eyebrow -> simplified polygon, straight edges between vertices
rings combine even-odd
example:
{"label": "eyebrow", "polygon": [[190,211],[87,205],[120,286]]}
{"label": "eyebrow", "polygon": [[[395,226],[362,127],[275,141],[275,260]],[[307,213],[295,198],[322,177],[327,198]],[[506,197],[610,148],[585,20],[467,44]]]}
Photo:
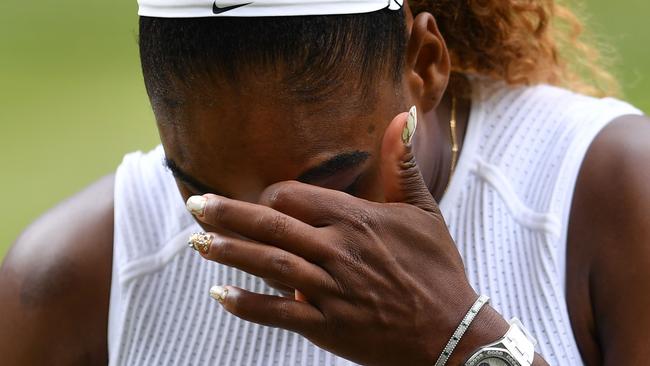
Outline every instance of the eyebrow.
{"label": "eyebrow", "polygon": [[296,180],[305,183],[309,183],[327,178],[334,175],[339,172],[351,169],[359,166],[368,160],[371,156],[370,152],[360,151],[351,152],[339,154],[315,167],[309,169],[300,175]]}
{"label": "eyebrow", "polygon": [[[370,152],[360,151],[355,151],[339,154],[302,173],[296,180],[300,182],[309,184],[332,176],[342,171],[345,171],[359,166],[368,160],[371,156]],[[211,193],[229,198],[229,196],[221,193],[192,176],[181,169],[176,162],[169,158],[165,158],[163,165],[172,172],[172,174],[190,188],[200,193]]]}

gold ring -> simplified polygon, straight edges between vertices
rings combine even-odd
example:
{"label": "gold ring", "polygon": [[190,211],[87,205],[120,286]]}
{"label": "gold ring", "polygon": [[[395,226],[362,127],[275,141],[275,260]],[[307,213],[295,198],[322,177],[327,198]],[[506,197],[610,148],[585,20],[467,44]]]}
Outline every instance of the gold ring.
{"label": "gold ring", "polygon": [[204,232],[200,233],[193,233],[189,239],[188,244],[191,248],[204,254],[206,254],[209,252],[210,246],[213,240],[213,236]]}

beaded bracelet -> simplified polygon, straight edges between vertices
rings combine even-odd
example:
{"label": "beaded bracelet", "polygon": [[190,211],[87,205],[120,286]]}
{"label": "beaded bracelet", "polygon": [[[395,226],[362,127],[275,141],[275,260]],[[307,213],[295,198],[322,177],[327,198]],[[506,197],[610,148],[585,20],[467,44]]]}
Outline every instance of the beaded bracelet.
{"label": "beaded bracelet", "polygon": [[472,306],[456,329],[437,360],[434,366],[445,366],[452,354],[454,350],[467,330],[474,319],[485,304],[489,303],[489,297],[481,295]]}

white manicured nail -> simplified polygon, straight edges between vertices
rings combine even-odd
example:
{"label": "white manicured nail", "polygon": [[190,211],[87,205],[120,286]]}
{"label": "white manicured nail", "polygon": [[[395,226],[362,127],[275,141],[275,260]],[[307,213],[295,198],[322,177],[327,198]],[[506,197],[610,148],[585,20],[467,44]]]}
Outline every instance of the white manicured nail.
{"label": "white manicured nail", "polygon": [[228,294],[228,289],[221,286],[213,286],[210,290],[210,296],[219,302],[223,304]]}
{"label": "white manicured nail", "polygon": [[405,145],[410,145],[417,128],[418,121],[417,114],[417,110],[416,106],[412,106],[410,110],[408,115],[406,124],[404,127],[402,134],[402,140]]}
{"label": "white manicured nail", "polygon": [[205,209],[207,203],[207,199],[202,196],[192,196],[187,200],[186,204],[186,208],[194,215],[199,217],[204,215]]}

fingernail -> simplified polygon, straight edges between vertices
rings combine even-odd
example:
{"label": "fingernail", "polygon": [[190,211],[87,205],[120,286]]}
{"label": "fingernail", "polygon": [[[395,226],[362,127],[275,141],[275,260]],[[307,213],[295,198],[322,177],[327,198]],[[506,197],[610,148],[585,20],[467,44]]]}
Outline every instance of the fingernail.
{"label": "fingernail", "polygon": [[195,250],[204,254],[208,254],[211,244],[213,240],[213,236],[209,234],[203,232],[201,233],[194,233],[189,237],[188,244],[191,248]]}
{"label": "fingernail", "polygon": [[210,290],[210,296],[219,302],[223,304],[228,294],[228,289],[221,286],[213,286]]}
{"label": "fingernail", "polygon": [[194,215],[200,217],[204,215],[205,209],[207,203],[207,199],[202,196],[192,196],[187,200],[186,205],[187,210],[191,212]]}
{"label": "fingernail", "polygon": [[402,140],[405,145],[410,145],[412,141],[414,135],[417,128],[418,121],[417,120],[417,110],[416,106],[412,106],[407,117],[407,121],[402,133]]}

